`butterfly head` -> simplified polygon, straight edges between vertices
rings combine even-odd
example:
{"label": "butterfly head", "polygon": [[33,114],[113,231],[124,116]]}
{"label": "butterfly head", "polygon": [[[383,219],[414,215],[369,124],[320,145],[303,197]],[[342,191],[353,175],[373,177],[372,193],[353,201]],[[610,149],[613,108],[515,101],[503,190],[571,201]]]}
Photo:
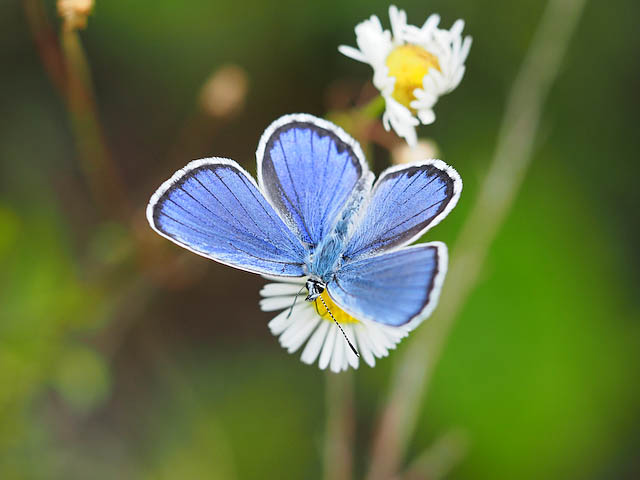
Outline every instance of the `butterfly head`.
{"label": "butterfly head", "polygon": [[323,293],[326,288],[326,284],[321,280],[317,278],[312,277],[307,280],[305,285],[307,290],[308,290],[308,294],[306,298],[307,301],[314,301]]}

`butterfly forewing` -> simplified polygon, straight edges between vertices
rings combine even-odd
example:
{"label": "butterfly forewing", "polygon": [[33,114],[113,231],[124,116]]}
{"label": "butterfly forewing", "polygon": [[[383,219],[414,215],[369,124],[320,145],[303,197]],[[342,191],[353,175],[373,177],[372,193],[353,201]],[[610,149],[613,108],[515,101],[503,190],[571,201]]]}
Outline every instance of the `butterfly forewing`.
{"label": "butterfly forewing", "polygon": [[335,125],[308,115],[299,114],[283,117],[269,127],[261,139],[257,154],[259,184],[266,195],[303,242],[313,247],[319,244],[322,239],[331,233],[340,213],[356,188],[364,188],[362,179],[370,176],[360,148],[355,141]]}
{"label": "butterfly forewing", "polygon": [[148,219],[154,229],[176,243],[194,252],[225,264],[260,274],[283,276],[302,276],[306,250],[266,200],[253,181],[240,166],[231,160],[221,159],[207,159],[195,161],[179,171],[153,195],[147,211]]}

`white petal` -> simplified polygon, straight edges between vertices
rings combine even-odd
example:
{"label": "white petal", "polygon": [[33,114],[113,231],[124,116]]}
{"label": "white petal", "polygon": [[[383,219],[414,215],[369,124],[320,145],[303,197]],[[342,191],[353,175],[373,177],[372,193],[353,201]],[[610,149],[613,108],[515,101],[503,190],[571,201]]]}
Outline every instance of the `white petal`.
{"label": "white petal", "polygon": [[459,37],[461,34],[464,28],[464,21],[461,19],[457,19],[454,23],[450,30],[450,35]]}
{"label": "white petal", "polygon": [[432,30],[432,29],[436,28],[440,21],[440,16],[437,14],[431,14],[427,19],[423,25],[422,29],[428,31]]}
{"label": "white petal", "polygon": [[372,353],[376,357],[383,357],[386,351],[377,343],[373,341],[372,336],[371,327],[362,323],[362,327],[360,331],[360,334],[366,342]]}
{"label": "white petal", "polygon": [[387,356],[389,347],[393,346],[395,344],[393,342],[389,342],[387,336],[383,334],[383,329],[376,325],[375,326],[371,325],[368,330],[369,336],[372,342],[375,346],[379,352],[382,352],[381,356]]}
{"label": "white petal", "polygon": [[398,135],[406,139],[407,143],[411,146],[414,146],[417,142],[417,136],[414,128],[419,124],[419,120],[411,114],[410,110],[402,105],[391,97],[385,97],[387,108],[385,112],[388,122]]}
{"label": "white petal", "polygon": [[366,330],[374,352],[378,357],[385,357],[388,355],[388,351],[385,345],[384,338],[381,338],[378,329],[374,327],[370,327]]}
{"label": "white petal", "polygon": [[308,308],[300,310],[295,316],[292,313],[292,317],[294,317],[294,321],[289,324],[280,336],[279,340],[282,345],[288,344],[292,337],[296,336],[297,332],[305,326],[308,323],[313,311]]}
{"label": "white petal", "polygon": [[418,111],[418,117],[422,123],[422,124],[427,125],[432,124],[435,120],[435,114],[432,109],[422,109]]}
{"label": "white petal", "polygon": [[389,31],[383,30],[378,17],[372,16],[370,20],[362,22],[355,27],[356,37],[356,42],[360,51],[374,69],[378,68],[384,65],[386,57],[393,47],[391,35]]}
{"label": "white petal", "polygon": [[376,330],[379,338],[386,349],[394,349],[396,346],[399,340],[398,334],[402,332],[396,327],[384,325],[379,325]]}
{"label": "white petal", "polygon": [[[437,96],[430,92],[426,91],[423,89],[415,89],[413,93],[416,98],[411,105],[414,109],[414,103],[418,104],[424,108],[429,108],[433,106],[437,101]],[[423,82],[424,85],[424,79]]]}
{"label": "white petal", "polygon": [[414,127],[407,125],[399,125],[393,128],[395,129],[398,135],[405,139],[407,143],[410,147],[414,147],[417,143],[417,134]]}
{"label": "white petal", "polygon": [[408,335],[409,331],[406,327],[395,327],[385,326],[384,330],[386,335],[393,339],[394,342],[397,343]]}
{"label": "white petal", "polygon": [[429,74],[424,77],[423,82],[423,91],[437,98],[438,94],[436,84],[431,70]]}
{"label": "white petal", "polygon": [[301,328],[297,336],[290,341],[288,346],[283,345],[283,347],[287,348],[288,353],[293,353],[299,349],[309,338],[318,324],[321,320],[320,318],[316,318],[316,319],[310,322]]}
{"label": "white petal", "polygon": [[274,335],[278,336],[283,332],[296,320],[297,316],[301,313],[307,308],[305,304],[295,306],[289,315],[290,310],[288,309],[282,312],[275,317],[269,322],[268,326],[272,333]]}
{"label": "white petal", "polygon": [[380,92],[383,97],[390,96],[393,92],[395,84],[395,77],[388,77],[388,68],[386,65],[382,65],[374,69],[374,74],[373,81],[374,85]]}
{"label": "white petal", "polygon": [[382,343],[385,349],[390,350],[395,348],[398,342],[398,341],[395,335],[392,331],[393,327],[381,326],[382,328],[377,329],[378,336]]}
{"label": "white petal", "polygon": [[461,51],[459,57],[459,62],[462,63],[465,61],[469,53],[470,48],[472,43],[472,37],[468,36],[464,39],[461,49]]}
{"label": "white petal", "polygon": [[375,367],[375,357],[371,350],[370,343],[367,337],[363,334],[362,329],[367,328],[361,323],[354,326],[354,330],[356,333],[357,342],[359,351],[364,361],[371,367]]}
{"label": "white petal", "polygon": [[406,12],[404,10],[400,10],[394,5],[389,6],[389,14],[392,32],[394,37],[394,40],[402,42],[404,37],[404,30],[406,26],[407,20]]}
{"label": "white petal", "polygon": [[331,358],[336,340],[337,334],[339,333],[337,328],[330,328],[327,335],[320,357],[318,366],[322,370],[326,369],[328,365]]}
{"label": "white petal", "polygon": [[291,296],[295,296],[300,290],[300,286],[296,284],[274,283],[265,284],[259,293],[264,297],[279,296],[287,295]]}
{"label": "white petal", "polygon": [[451,82],[451,85],[449,89],[450,91],[457,87],[461,81],[464,75],[465,71],[465,67],[462,67],[457,71],[455,76]]}
{"label": "white petal", "polygon": [[382,118],[383,126],[386,131],[389,131],[391,127],[390,126],[390,116],[388,112],[386,111],[385,111]]}
{"label": "white petal", "polygon": [[307,321],[298,327],[295,332],[285,338],[285,334],[289,333],[289,329],[280,338],[282,346],[287,349],[290,354],[298,350],[310,336],[318,324],[321,319],[315,314],[311,313],[307,319]]}
{"label": "white petal", "polygon": [[[342,369],[345,353],[345,349],[347,346],[346,340],[344,338],[341,332],[338,331],[338,333],[336,336],[335,344],[332,357],[330,364],[330,368],[332,372],[339,373]],[[335,330],[339,330],[336,325],[334,327]]]}
{"label": "white petal", "polygon": [[271,297],[263,298],[260,302],[260,308],[264,311],[273,311],[286,309],[289,310],[293,303],[294,297],[290,296],[280,296],[276,297]]}
{"label": "white petal", "polygon": [[358,61],[365,63],[369,63],[367,59],[362,52],[352,47],[344,45],[340,45],[338,48],[339,52],[346,56]]}
{"label": "white petal", "polygon": [[[350,347],[346,349],[346,358],[348,363],[352,368],[357,369],[359,365],[359,360],[357,356],[352,352]],[[348,337],[351,341],[355,348],[358,349],[358,345],[356,336],[354,330],[351,325],[345,325],[343,326]]]}
{"label": "white petal", "polygon": [[319,354],[325,340],[328,331],[331,324],[327,321],[322,321],[310,338],[301,355],[301,361],[307,364],[311,364],[315,361]]}

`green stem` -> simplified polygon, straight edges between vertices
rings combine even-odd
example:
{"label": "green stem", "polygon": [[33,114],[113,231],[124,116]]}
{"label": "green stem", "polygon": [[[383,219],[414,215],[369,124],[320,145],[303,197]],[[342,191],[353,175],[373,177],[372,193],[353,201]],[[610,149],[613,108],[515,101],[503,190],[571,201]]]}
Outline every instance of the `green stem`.
{"label": "green stem", "polygon": [[350,370],[339,374],[326,372],[326,425],[324,455],[324,480],[348,480],[352,478],[354,421],[353,388],[353,374]]}
{"label": "green stem", "polygon": [[385,99],[380,95],[378,95],[375,97],[365,105],[359,108],[358,111],[361,115],[371,119],[376,119],[384,112],[386,104]]}

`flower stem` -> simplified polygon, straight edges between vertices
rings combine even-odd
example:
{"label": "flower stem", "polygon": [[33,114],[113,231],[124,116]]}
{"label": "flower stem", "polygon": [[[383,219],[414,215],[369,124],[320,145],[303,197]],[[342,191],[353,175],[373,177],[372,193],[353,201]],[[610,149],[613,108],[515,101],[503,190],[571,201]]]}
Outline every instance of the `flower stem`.
{"label": "flower stem", "polygon": [[324,480],[348,480],[352,478],[353,460],[354,413],[353,390],[353,374],[350,370],[337,374],[326,372],[326,425],[324,455]]}
{"label": "flower stem", "polygon": [[469,445],[469,440],[465,431],[455,429],[447,432],[437,439],[434,442],[427,450],[417,456],[407,470],[401,477],[404,480],[415,480],[419,479],[440,480],[448,477],[451,471],[464,457]]}
{"label": "flower stem", "polygon": [[112,217],[121,219],[128,216],[130,209],[122,181],[117,168],[106,145],[103,130],[97,112],[89,66],[77,30],[66,26],[61,29],[59,43],[56,38],[40,0],[23,0],[25,14],[44,66],[58,92],[66,103],[77,148],[81,167],[95,202],[100,209]]}
{"label": "flower stem", "polygon": [[79,154],[82,169],[96,201],[103,211],[115,217],[120,217],[130,209],[119,173],[107,148],[102,127],[97,113],[89,66],[86,57],[78,32],[74,30],[63,29],[61,33],[61,48],[66,61],[68,82],[67,89],[68,108]]}
{"label": "flower stem", "polygon": [[358,109],[358,113],[367,118],[372,119],[377,119],[384,111],[386,105],[385,100],[381,95],[377,95],[369,102]]}
{"label": "flower stem", "polygon": [[415,429],[417,417],[434,370],[455,320],[475,286],[489,248],[509,211],[531,161],[531,154],[543,107],[550,88],[558,73],[570,39],[584,6],[585,0],[549,0],[529,49],[509,95],[495,154],[477,200],[463,228],[453,253],[446,287],[443,292],[436,315],[414,334],[398,363],[393,375],[389,398],[382,412],[373,445],[368,480],[388,479],[398,471],[403,461],[408,443]]}

